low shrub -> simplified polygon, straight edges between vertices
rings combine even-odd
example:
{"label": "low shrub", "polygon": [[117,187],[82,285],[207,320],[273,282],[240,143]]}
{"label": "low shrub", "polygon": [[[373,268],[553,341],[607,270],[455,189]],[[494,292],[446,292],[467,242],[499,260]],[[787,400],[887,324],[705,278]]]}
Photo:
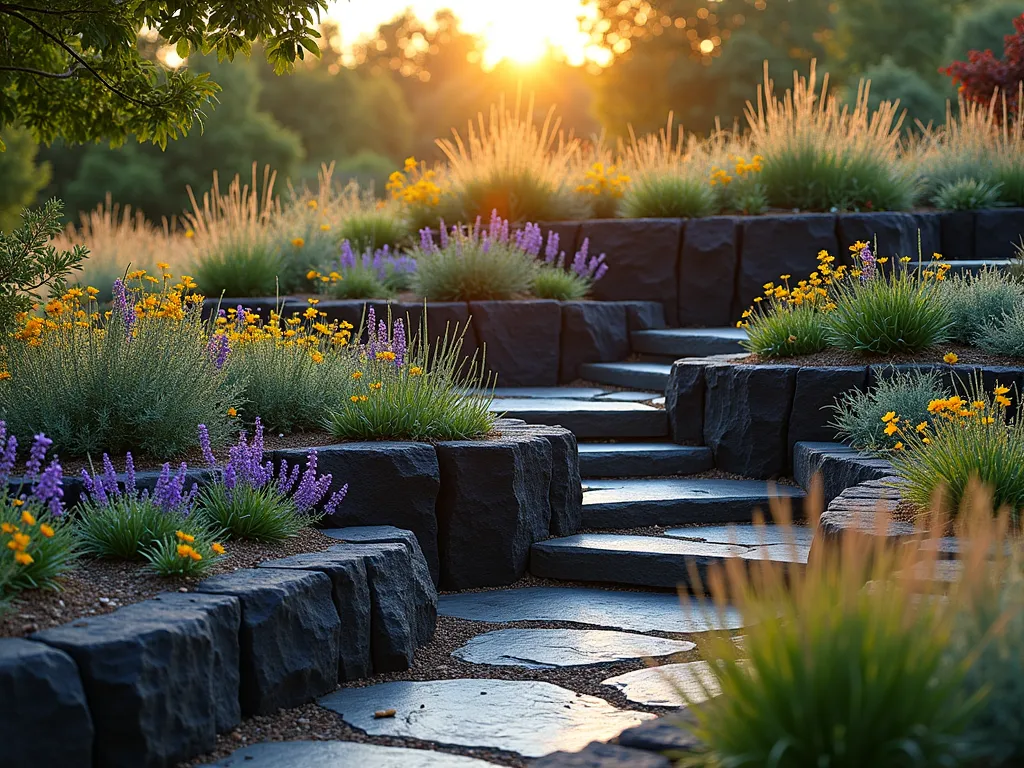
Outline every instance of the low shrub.
{"label": "low shrub", "polygon": [[621,206],[622,213],[629,218],[697,218],[711,215],[716,212],[717,206],[715,192],[706,179],[699,178],[670,171],[654,171],[638,176],[625,193]]}
{"label": "low shrub", "polygon": [[1018,115],[1020,108],[1019,94],[1024,75],[1024,13],[1012,21],[1015,32],[1004,37],[1004,57],[998,60],[991,50],[969,52],[967,62],[955,61],[941,71],[950,77],[964,99],[973,104],[987,108],[996,93],[1004,94],[1008,97],[1007,108],[1008,116],[1013,117]]}
{"label": "low shrub", "polygon": [[880,354],[921,351],[950,340],[951,321],[939,294],[938,283],[944,280],[948,265],[942,264],[935,268],[913,270],[908,267],[909,257],[903,257],[888,270],[885,257],[876,258],[867,243],[857,243],[851,248],[858,256],[858,268],[849,272],[847,278],[833,282],[834,305],[825,317],[826,334],[831,346],[851,351]]}
{"label": "low shrub", "polygon": [[[958,608],[965,600],[954,596],[945,601],[920,599],[937,570],[936,547],[888,548],[882,538],[851,532],[844,534],[841,554],[811,559],[806,566],[789,567],[766,560],[751,564],[735,558],[722,569],[712,568],[708,581],[715,607],[707,606],[708,620],[719,620],[726,606],[735,606],[741,615],[744,631],[742,650],[725,631],[706,633],[698,640],[702,656],[709,659],[713,680],[702,684],[699,706],[689,707],[696,721],[693,731],[704,750],[683,765],[800,768],[807,766],[901,768],[961,765],[970,756],[964,732],[978,704],[963,689],[969,659],[946,656]],[[682,692],[696,706],[695,696]]]}
{"label": "low shrub", "polygon": [[[1004,324],[1004,316],[1011,315],[1019,308],[1024,308],[1024,285],[1003,271],[995,269],[985,269],[973,275],[969,273],[954,276],[945,282],[940,295],[952,322],[951,338],[964,343],[985,345],[984,339],[991,339],[992,334],[998,335]],[[1018,351],[1024,351],[1024,347],[1018,345]],[[1024,333],[1018,340],[1024,342]]]}
{"label": "low shrub", "polygon": [[830,408],[834,415],[828,425],[836,430],[838,438],[860,450],[878,451],[891,449],[896,440],[886,433],[887,423],[883,418],[891,412],[902,414],[902,420],[913,425],[924,423],[930,425],[934,416],[928,411],[928,403],[950,395],[943,386],[937,371],[903,371],[893,369],[880,378],[873,388],[866,390],[855,388],[839,396]]}
{"label": "low shrub", "polygon": [[494,428],[495,416],[489,411],[493,396],[473,394],[491,389],[491,379],[483,373],[475,358],[467,361],[462,352],[465,329],[448,331],[434,344],[427,343],[429,338],[425,324],[411,341],[407,340],[403,320],[395,320],[389,329],[389,321],[377,320],[371,306],[367,319],[368,341],[359,353],[359,367],[351,375],[355,386],[347,399],[327,410],[324,426],[336,438],[350,440],[392,439],[397,440],[453,440],[479,438]]}
{"label": "low shrub", "polygon": [[595,282],[603,278],[608,268],[605,262],[605,253],[594,256],[589,255],[589,238],[585,238],[571,263],[567,265],[565,252],[559,250],[559,235],[555,232],[549,232],[546,245],[540,226],[528,223],[516,236],[516,242],[527,254],[536,259],[541,258],[543,248],[543,260],[536,272],[532,288],[532,294],[542,299],[577,300],[584,298],[591,290]]}
{"label": "low shrub", "polygon": [[977,343],[981,348],[999,355],[1015,357],[1024,357],[1024,304],[1019,304],[1013,311],[979,329],[977,337]]}
{"label": "low shrub", "polygon": [[272,542],[292,537],[321,518],[332,514],[347,493],[347,484],[331,495],[320,510],[316,509],[331,487],[332,475],[318,475],[316,451],[309,451],[301,477],[298,463],[290,471],[286,461],[282,461],[276,477],[273,462],[264,459],[263,426],[257,417],[251,442],[243,431],[236,445],[231,448],[229,460],[221,465],[213,454],[208,432],[203,424],[199,428],[199,442],[205,461],[214,474],[214,481],[203,488],[199,495],[197,516],[212,527],[223,531],[230,538]]}
{"label": "low shrub", "polygon": [[196,285],[186,276],[173,286],[166,276],[160,293],[145,293],[146,279],[157,280],[141,271],[130,276],[138,287],[129,290],[120,280],[115,285],[115,303],[109,318],[104,318],[90,292],[73,289],[46,304],[44,317],[27,317],[7,347],[7,374],[0,383],[0,406],[11,432],[23,437],[45,432],[64,455],[82,456],[139,451],[156,458],[169,458],[196,445],[195,428],[200,423],[206,423],[216,444],[226,443],[235,429],[229,410],[239,406],[243,383],[232,379],[211,351],[207,325],[201,318],[202,296],[190,292]]}
{"label": "low shrub", "polygon": [[955,514],[961,509],[971,484],[979,482],[990,491],[995,508],[1007,507],[1015,519],[1024,508],[1024,427],[1020,403],[1012,404],[1017,393],[1007,386],[999,384],[990,392],[986,391],[980,379],[976,378],[969,387],[967,398],[959,395],[932,400],[927,407],[933,418],[930,425],[918,426],[896,411],[883,416],[897,443],[891,457],[895,475],[904,481],[901,491],[902,497],[924,514],[932,510],[937,499],[944,512]]}
{"label": "low shrub", "polygon": [[191,516],[198,487],[185,488],[187,466],[183,464],[172,474],[169,462],[163,465],[160,476],[152,492],[137,488],[133,457],[129,451],[126,455],[125,481],[122,488],[108,453],[103,455],[103,471],[93,475],[83,469],[84,499],[77,511],[76,534],[83,552],[94,557],[127,560],[143,560],[148,552],[163,542],[175,543],[210,538],[210,533]]}
{"label": "low shrub", "polygon": [[933,205],[940,210],[971,211],[997,207],[1001,199],[1002,185],[998,183],[991,183],[969,178],[944,183],[939,186],[932,198]]}
{"label": "low shrub", "polygon": [[14,435],[8,435],[5,422],[0,421],[0,546],[0,612],[17,592],[30,588],[56,588],[56,579],[71,567],[78,554],[64,510],[61,464],[54,458],[44,465],[51,441],[43,435],[36,435],[30,448],[24,474],[27,483],[13,490],[10,484],[18,450],[18,441]]}
{"label": "low shrub", "polygon": [[509,222],[494,213],[486,230],[478,218],[474,226],[466,228],[455,226],[448,232],[442,227],[439,241],[435,242],[432,234],[427,230],[421,231],[421,243],[413,252],[417,267],[413,280],[413,288],[418,294],[432,301],[500,300],[521,297],[529,294],[539,265],[533,256],[525,252],[510,235]]}

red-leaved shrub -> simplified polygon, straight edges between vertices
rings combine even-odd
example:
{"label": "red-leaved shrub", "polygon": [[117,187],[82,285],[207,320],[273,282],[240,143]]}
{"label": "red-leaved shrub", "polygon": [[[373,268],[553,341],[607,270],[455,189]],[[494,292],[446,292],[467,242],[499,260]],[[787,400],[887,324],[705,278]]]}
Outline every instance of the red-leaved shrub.
{"label": "red-leaved shrub", "polygon": [[956,61],[939,71],[951,77],[958,86],[962,96],[967,102],[987,107],[997,90],[1005,98],[1007,115],[1015,118],[1020,108],[1020,98],[1021,84],[1024,79],[1024,14],[1014,20],[1015,34],[1005,35],[1003,59],[997,59],[991,50],[969,52],[968,62]]}

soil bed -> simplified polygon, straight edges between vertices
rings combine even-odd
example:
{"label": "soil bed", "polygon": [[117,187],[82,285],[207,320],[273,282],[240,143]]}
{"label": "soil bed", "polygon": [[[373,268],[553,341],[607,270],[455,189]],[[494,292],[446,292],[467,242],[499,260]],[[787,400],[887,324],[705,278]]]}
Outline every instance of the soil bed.
{"label": "soil bed", "polygon": [[958,366],[973,365],[1018,367],[1024,366],[1024,358],[995,355],[975,347],[951,344],[933,348],[917,353],[877,354],[860,353],[837,349],[829,349],[809,355],[786,357],[767,357],[755,354],[733,361],[737,365],[795,365],[807,367],[852,366],[898,364],[944,364],[943,356],[951,352],[958,356]]}
{"label": "soil bed", "polygon": [[62,578],[60,590],[27,590],[19,593],[7,610],[0,613],[0,637],[19,637],[88,616],[110,613],[120,607],[144,600],[166,591],[188,591],[202,580],[215,574],[253,567],[264,561],[306,552],[319,552],[339,543],[313,528],[306,528],[293,538],[277,543],[263,543],[248,541],[230,541],[225,544],[229,554],[220,560],[202,578],[163,578],[149,572],[145,563],[103,560],[82,560]]}

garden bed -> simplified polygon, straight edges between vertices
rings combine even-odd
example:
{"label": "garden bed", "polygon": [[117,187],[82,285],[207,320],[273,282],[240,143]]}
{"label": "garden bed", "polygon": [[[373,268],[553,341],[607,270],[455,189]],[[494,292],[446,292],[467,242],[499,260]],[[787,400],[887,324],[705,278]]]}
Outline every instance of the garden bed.
{"label": "garden bed", "polygon": [[701,359],[684,359],[674,363],[665,394],[672,438],[676,443],[704,445],[711,447],[717,469],[753,478],[767,478],[793,475],[793,446],[800,441],[817,442],[834,440],[836,431],[827,425],[830,416],[822,410],[833,404],[836,398],[853,388],[866,389],[896,370],[938,371],[943,382],[951,383],[954,376],[965,381],[978,374],[989,389],[998,381],[1019,391],[1024,385],[1024,367],[1001,365],[951,365],[929,361],[928,356],[913,364],[865,363],[845,366],[803,365],[798,359],[772,364],[748,364],[736,355]]}
{"label": "garden bed", "polygon": [[[920,231],[921,253],[926,260],[936,251],[950,260],[1005,260],[1014,256],[1014,245],[1024,234],[1024,207],[969,212],[931,211],[908,213],[772,214],[757,216],[719,216],[697,219],[619,219],[560,224],[561,246],[569,253],[586,236],[593,252],[607,252],[612,259],[614,277],[594,283],[593,298],[606,301],[640,300],[661,302],[669,325],[731,326],[752,297],[761,294],[762,284],[778,279],[779,274],[805,275],[815,269],[815,255],[821,250],[844,255],[852,242],[877,240],[879,253],[917,256]],[[568,239],[575,230],[577,242]],[[542,224],[545,231],[555,226]]]}
{"label": "garden bed", "polygon": [[[89,616],[21,638],[0,638],[0,720],[9,743],[5,766],[168,766],[213,749],[217,734],[231,731],[246,717],[301,705],[335,689],[338,682],[409,668],[416,648],[430,641],[436,620],[436,595],[421,554],[408,533],[379,528],[354,532],[354,543],[337,543],[329,551],[303,554],[213,576],[183,591],[165,592],[104,615]],[[61,739],[47,738],[46,730],[56,717],[61,726]]]}
{"label": "garden bed", "polygon": [[[476,440],[427,443],[386,441],[341,443],[326,445],[270,450],[267,457],[276,464],[302,465],[310,448],[317,450],[319,471],[333,475],[335,490],[347,482],[349,489],[344,501],[323,524],[336,527],[390,525],[413,532],[419,541],[434,582],[450,590],[511,584],[525,573],[530,545],[539,539],[576,533],[582,513],[582,495],[575,436],[563,428],[529,425],[513,420],[498,420],[494,435]],[[83,495],[83,480],[77,473],[64,479],[64,501],[70,507]],[[135,474],[138,488],[154,488],[160,473],[155,470],[141,470]],[[207,469],[195,468],[188,471],[188,482],[206,483],[210,476]],[[9,486],[19,488],[25,479],[12,476]]]}
{"label": "garden bed", "polygon": [[[347,322],[358,329],[366,311],[372,307],[378,318],[387,318],[389,309],[394,318],[409,318],[408,328],[418,329],[425,318],[430,336],[435,339],[444,334],[446,327],[468,328],[462,350],[467,358],[486,348],[486,367],[497,375],[497,386],[551,386],[576,380],[581,364],[622,361],[630,352],[629,334],[633,331],[663,328],[666,322],[660,305],[652,301],[563,301],[528,299],[515,301],[443,302],[425,303],[378,300],[323,300],[316,305],[328,322]],[[219,303],[223,307],[243,306],[258,311],[265,320],[280,301],[274,298],[238,299],[227,298],[219,301],[207,300],[209,311]],[[285,313],[307,307],[304,299],[286,297]]]}

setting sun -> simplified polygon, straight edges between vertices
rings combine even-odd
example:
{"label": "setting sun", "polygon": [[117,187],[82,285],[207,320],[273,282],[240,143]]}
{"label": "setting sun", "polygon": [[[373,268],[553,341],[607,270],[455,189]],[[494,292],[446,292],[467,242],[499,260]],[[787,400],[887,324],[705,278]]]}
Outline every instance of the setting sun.
{"label": "setting sun", "polygon": [[577,0],[519,0],[514,3],[482,2],[475,0],[386,0],[369,4],[356,2],[336,3],[331,7],[331,17],[339,23],[343,39],[348,46],[361,36],[372,35],[378,25],[386,22],[407,8],[427,23],[436,11],[446,8],[452,10],[459,19],[464,30],[481,36],[484,46],[482,63],[485,69],[492,68],[502,61],[510,61],[522,65],[529,65],[541,59],[550,50],[575,65],[591,62],[606,65],[609,55],[607,51],[591,44],[589,36],[580,29],[579,17],[594,17],[596,9]]}

